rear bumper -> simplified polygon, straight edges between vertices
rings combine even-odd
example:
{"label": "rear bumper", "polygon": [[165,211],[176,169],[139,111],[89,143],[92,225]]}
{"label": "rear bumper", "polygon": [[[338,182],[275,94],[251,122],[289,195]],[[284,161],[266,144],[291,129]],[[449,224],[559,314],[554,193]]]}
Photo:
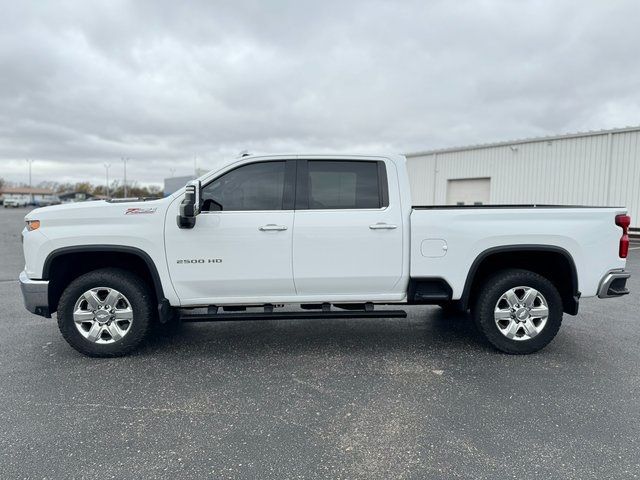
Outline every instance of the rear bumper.
{"label": "rear bumper", "polygon": [[49,310],[48,293],[48,289],[49,281],[43,280],[31,280],[24,271],[19,274],[19,281],[24,301],[25,307],[29,312],[49,318],[51,317]]}
{"label": "rear bumper", "polygon": [[605,275],[601,281],[598,291],[598,298],[608,298],[617,297],[629,294],[629,290],[626,287],[627,280],[630,276],[630,274],[624,270],[612,270]]}

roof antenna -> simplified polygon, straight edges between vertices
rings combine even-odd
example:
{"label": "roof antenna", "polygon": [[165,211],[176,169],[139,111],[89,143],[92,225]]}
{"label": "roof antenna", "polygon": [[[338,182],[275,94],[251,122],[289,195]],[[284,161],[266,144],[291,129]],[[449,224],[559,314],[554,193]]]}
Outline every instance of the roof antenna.
{"label": "roof antenna", "polygon": [[239,152],[239,156],[237,157],[241,158],[246,157],[251,155],[249,151],[247,150],[243,150]]}

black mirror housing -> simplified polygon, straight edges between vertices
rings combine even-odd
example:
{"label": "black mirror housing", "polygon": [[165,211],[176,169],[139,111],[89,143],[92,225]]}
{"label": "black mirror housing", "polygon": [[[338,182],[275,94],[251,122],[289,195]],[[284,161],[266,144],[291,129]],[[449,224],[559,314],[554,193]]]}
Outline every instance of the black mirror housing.
{"label": "black mirror housing", "polygon": [[177,223],[180,228],[185,228],[189,229],[194,227],[196,222],[196,217],[200,212],[200,192],[201,184],[199,180],[195,180],[188,183],[186,187],[184,198],[179,208],[179,214],[177,218]]}
{"label": "black mirror housing", "polygon": [[195,225],[196,221],[195,217],[183,217],[179,215],[177,217],[177,224],[179,228],[184,229],[192,229]]}

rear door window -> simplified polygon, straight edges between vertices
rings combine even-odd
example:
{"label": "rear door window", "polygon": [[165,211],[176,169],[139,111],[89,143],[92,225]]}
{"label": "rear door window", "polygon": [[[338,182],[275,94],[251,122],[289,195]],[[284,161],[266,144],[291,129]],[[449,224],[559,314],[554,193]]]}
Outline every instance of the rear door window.
{"label": "rear door window", "polygon": [[308,209],[361,209],[380,208],[384,206],[381,189],[382,184],[380,174],[379,162],[373,161],[310,160],[307,162],[308,168]]}

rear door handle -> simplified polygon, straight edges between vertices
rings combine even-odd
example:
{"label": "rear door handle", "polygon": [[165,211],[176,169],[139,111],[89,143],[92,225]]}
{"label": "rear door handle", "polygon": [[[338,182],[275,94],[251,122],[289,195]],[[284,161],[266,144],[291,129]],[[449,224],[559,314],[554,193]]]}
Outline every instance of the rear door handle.
{"label": "rear door handle", "polygon": [[389,230],[396,229],[397,225],[383,223],[381,222],[374,224],[369,226],[370,229],[375,230],[382,230],[384,229]]}
{"label": "rear door handle", "polygon": [[287,226],[283,225],[269,224],[261,226],[258,229],[261,231],[283,231],[287,230]]}

